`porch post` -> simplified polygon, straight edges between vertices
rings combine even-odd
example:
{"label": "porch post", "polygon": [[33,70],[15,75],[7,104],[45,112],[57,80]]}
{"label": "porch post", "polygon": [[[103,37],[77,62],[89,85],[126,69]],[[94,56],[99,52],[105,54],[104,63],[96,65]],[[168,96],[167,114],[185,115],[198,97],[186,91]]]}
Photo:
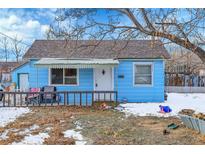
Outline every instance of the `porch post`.
{"label": "porch post", "polygon": [[37,84],[36,86],[39,88],[38,85],[39,87],[38,80],[38,66],[37,69],[37,82],[36,80]]}

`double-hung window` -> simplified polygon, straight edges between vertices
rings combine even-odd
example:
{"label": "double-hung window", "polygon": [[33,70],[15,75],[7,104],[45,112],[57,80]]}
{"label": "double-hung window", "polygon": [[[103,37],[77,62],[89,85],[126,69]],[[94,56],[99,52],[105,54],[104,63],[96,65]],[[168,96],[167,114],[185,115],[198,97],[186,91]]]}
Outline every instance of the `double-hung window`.
{"label": "double-hung window", "polygon": [[64,85],[77,85],[78,83],[78,73],[77,69],[70,68],[60,69],[52,68],[51,71],[51,78],[50,80],[51,84]]}
{"label": "double-hung window", "polygon": [[153,73],[153,63],[147,62],[141,62],[137,63],[134,63],[134,85],[140,85],[138,86],[143,85],[141,86],[146,85],[152,85]]}

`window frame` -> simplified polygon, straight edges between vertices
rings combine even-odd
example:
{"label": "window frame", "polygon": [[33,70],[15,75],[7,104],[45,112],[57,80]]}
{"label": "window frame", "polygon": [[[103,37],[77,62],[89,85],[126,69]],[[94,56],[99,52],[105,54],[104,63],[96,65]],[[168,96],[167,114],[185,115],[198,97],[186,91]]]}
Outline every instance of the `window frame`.
{"label": "window frame", "polygon": [[[79,86],[79,68],[49,68],[49,85],[56,86]],[[65,84],[65,69],[76,69],[77,77],[77,83],[75,84]],[[51,78],[52,74],[50,73],[52,73],[51,69],[63,69],[63,84],[52,84],[52,80],[51,82],[52,79]]]}
{"label": "window frame", "polygon": [[[153,62],[134,62],[133,65],[133,86],[136,87],[153,87],[154,83],[153,84],[154,78],[154,66]],[[135,84],[135,77],[136,65],[150,65],[151,67],[151,84]]]}

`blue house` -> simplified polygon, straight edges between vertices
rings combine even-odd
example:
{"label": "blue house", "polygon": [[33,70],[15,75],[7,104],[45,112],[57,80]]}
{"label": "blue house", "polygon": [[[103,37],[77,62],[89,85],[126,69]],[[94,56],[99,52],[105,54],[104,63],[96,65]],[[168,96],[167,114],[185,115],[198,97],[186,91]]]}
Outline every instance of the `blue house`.
{"label": "blue house", "polygon": [[33,87],[42,87],[48,85],[54,85],[57,89],[57,91],[117,91],[118,95],[118,101],[121,102],[164,102],[164,60],[170,57],[163,45],[161,41],[145,40],[132,40],[128,41],[124,40],[119,40],[115,41],[109,40],[98,41],[94,40],[67,40],[69,41],[61,40],[36,40],[28,50],[23,57],[26,63],[14,69],[12,73],[12,80],[17,84],[17,88],[23,91],[25,91]]}

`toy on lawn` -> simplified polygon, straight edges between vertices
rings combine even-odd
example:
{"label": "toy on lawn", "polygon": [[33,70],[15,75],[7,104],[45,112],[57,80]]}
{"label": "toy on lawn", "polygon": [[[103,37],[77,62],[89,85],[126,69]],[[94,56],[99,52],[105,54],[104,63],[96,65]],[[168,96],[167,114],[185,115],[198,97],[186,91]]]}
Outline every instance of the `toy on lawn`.
{"label": "toy on lawn", "polygon": [[165,106],[159,105],[160,111],[160,113],[168,113],[172,112],[172,110],[169,106]]}

